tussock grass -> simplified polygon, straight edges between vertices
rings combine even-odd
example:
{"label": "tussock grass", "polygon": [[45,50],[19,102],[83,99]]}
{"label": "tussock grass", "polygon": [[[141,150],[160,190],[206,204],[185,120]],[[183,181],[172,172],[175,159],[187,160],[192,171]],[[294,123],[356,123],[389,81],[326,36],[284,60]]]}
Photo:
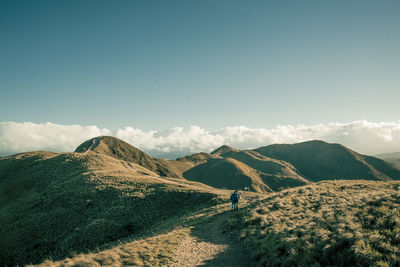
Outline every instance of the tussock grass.
{"label": "tussock grass", "polygon": [[324,266],[328,265],[347,266],[398,266],[400,262],[400,182],[346,181],[328,181],[287,190],[273,194],[263,200],[254,203],[231,218],[227,224],[228,228],[237,230],[240,237],[246,244],[252,248],[254,257],[262,266]]}
{"label": "tussock grass", "polygon": [[97,248],[103,249],[114,242],[130,237],[136,239],[152,235],[148,230],[167,221],[173,224],[179,221],[182,216],[202,208],[217,204],[221,201],[217,193],[211,189],[191,182],[160,178],[150,171],[135,164],[92,152],[86,153],[67,153],[59,154],[48,152],[34,152],[1,158],[0,163],[0,266],[24,265],[30,263],[35,264],[49,258],[56,261],[77,254],[90,252]]}
{"label": "tussock grass", "polygon": [[95,251],[87,253],[81,253],[65,259],[57,261],[47,260],[37,266],[46,267],[53,267],[64,266],[68,267],[77,266],[167,266],[172,263],[176,248],[181,240],[184,238],[188,231],[188,229],[178,229],[171,232],[137,240],[117,245],[102,251]]}

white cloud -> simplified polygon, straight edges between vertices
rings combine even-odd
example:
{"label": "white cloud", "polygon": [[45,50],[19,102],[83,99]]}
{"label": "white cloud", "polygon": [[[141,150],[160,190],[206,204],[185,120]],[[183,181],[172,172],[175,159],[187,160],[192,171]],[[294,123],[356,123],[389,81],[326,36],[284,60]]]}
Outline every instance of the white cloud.
{"label": "white cloud", "polygon": [[29,122],[20,123],[12,122],[0,122],[0,154],[10,154],[28,151],[41,150],[48,150],[57,152],[74,151],[77,146],[84,141],[93,137],[101,135],[111,135],[111,131],[105,129],[101,129],[96,126],[64,125],[49,123],[50,122],[37,124]]}
{"label": "white cloud", "polygon": [[346,123],[330,123],[307,126],[303,125],[280,125],[272,129],[256,128],[250,128],[243,126],[224,127],[217,131],[211,132],[197,126],[192,126],[188,128],[176,127],[168,130],[158,131],[145,131],[131,127],[126,127],[113,132],[107,129],[101,129],[96,126],[64,125],[49,123],[36,124],[28,122],[24,123],[6,122],[0,122],[0,154],[9,154],[33,150],[72,151],[82,142],[92,137],[102,135],[113,135],[143,150],[153,156],[172,158],[202,151],[209,152],[221,145],[226,144],[241,149],[250,149],[275,143],[293,143],[316,139],[342,144],[358,152],[371,155],[396,151],[400,151],[400,121],[374,123],[363,120]]}

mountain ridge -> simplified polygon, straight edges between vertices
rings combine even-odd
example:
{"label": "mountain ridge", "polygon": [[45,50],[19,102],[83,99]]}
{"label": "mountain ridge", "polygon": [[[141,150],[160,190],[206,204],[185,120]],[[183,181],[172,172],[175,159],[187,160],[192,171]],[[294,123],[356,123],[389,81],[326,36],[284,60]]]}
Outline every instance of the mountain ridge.
{"label": "mountain ridge", "polygon": [[[335,206],[353,181],[324,181],[316,182],[318,177],[332,178],[332,174],[338,175],[347,173],[355,176],[343,178],[358,180],[352,189],[361,190],[368,184],[375,185],[368,192],[380,195],[372,190],[382,185],[398,190],[398,181],[389,181],[397,175],[399,169],[377,158],[362,155],[343,146],[319,141],[287,145],[272,145],[253,150],[239,150],[229,147],[223,147],[214,154],[198,153],[171,161],[153,158],[122,140],[111,137],[97,137],[84,142],[72,153],[57,153],[46,151],[27,152],[0,158],[0,237],[0,265],[9,266],[36,264],[50,257],[61,262],[73,251],[87,255],[96,248],[103,250],[110,247],[116,248],[119,242],[135,239],[136,246],[147,236],[154,236],[153,229],[159,229],[163,233],[175,226],[186,223],[202,216],[207,217],[209,212],[229,211],[228,201],[232,189],[249,190],[254,192],[242,191],[243,200],[241,208],[246,203],[267,203],[275,196],[285,196],[297,191],[296,200],[282,206],[280,200],[268,206],[268,212],[290,210],[290,205],[301,209],[302,197],[307,198],[317,215],[319,207],[314,200],[314,195],[304,194],[311,188],[318,188],[320,184],[337,185],[339,195],[332,202]],[[158,252],[143,252],[142,256],[135,256],[138,248],[132,248],[133,265],[158,259]],[[268,223],[256,219],[244,227],[260,222],[260,230]],[[166,249],[171,256],[174,250],[168,246],[168,238],[161,249]],[[162,258],[163,266],[171,262],[171,258]],[[365,204],[369,205],[371,197],[364,195]],[[120,261],[124,262],[125,251],[121,251]],[[181,233],[175,237],[175,243],[179,243]],[[263,206],[256,209],[263,215]],[[365,181],[365,178],[381,182]],[[333,197],[324,193],[323,197]],[[390,192],[391,197],[399,198]],[[160,166],[167,169],[164,173]],[[96,266],[103,263],[100,259]],[[254,210],[249,210],[250,214],[254,214]]]}
{"label": "mountain ridge", "polygon": [[300,171],[305,176],[311,181],[317,181],[329,179],[358,179],[377,180],[400,179],[400,169],[389,164],[379,159],[373,157],[360,154],[340,144],[333,144],[322,141],[309,141],[295,144],[277,144],[261,147],[253,150],[263,155],[270,157],[279,159],[290,163]]}
{"label": "mountain ridge", "polygon": [[302,185],[323,180],[340,179],[354,179],[383,180],[400,179],[400,169],[377,158],[360,154],[340,144],[329,143],[319,140],[314,140],[293,144],[274,144],[251,150],[239,150],[227,145],[222,145],[210,153],[201,152],[173,160],[156,159],[120,139],[108,136],[103,136],[90,139],[78,146],[75,152],[84,153],[99,153],[140,165],[161,176],[191,180],[222,188],[231,189],[247,188],[252,191],[263,192],[275,191],[290,187]]}

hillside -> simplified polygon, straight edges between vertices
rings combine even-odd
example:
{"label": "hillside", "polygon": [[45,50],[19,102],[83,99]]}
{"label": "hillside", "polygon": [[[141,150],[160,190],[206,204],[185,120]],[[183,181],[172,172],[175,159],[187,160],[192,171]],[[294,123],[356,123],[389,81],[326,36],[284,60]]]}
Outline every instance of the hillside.
{"label": "hillside", "polygon": [[151,157],[145,153],[124,141],[114,137],[108,136],[99,136],[86,141],[77,147],[75,152],[80,153],[86,153],[90,151],[109,156],[117,159],[122,160],[129,162],[135,163],[158,174],[159,175],[167,177],[180,177],[180,175],[173,171],[168,161],[163,160],[155,159]]}
{"label": "hillside", "polygon": [[[199,153],[172,161],[153,158],[121,140],[110,137],[100,137],[81,144],[74,153],[57,153],[42,151],[24,153],[0,158],[0,266],[39,264],[43,266],[204,266],[253,266],[253,259],[258,265],[291,266],[331,265],[394,266],[399,264],[400,238],[400,181],[390,181],[398,169],[378,159],[361,155],[342,146],[315,141],[285,150],[277,147],[291,145],[277,145],[260,151],[240,150],[224,146],[211,153]],[[343,180],[314,182],[306,176],[308,168],[300,170],[306,162],[318,172],[327,171],[338,174],[338,166],[349,168],[354,164],[357,171],[367,170],[374,175],[371,179],[385,179],[389,181]],[[232,214],[228,198],[233,189],[246,189],[255,192],[241,191],[240,211]],[[179,178],[160,176],[160,165]],[[291,162],[278,159],[284,156],[290,159],[294,155],[304,159]],[[261,154],[276,153],[275,158]],[[323,160],[335,161],[325,165]],[[342,169],[342,173],[353,173]]]}
{"label": "hillside", "polygon": [[294,166],[304,177],[311,181],[317,181],[335,179],[356,179],[379,180],[383,180],[400,179],[400,169],[387,163],[384,161],[374,157],[362,155],[351,150],[339,144],[332,144],[321,141],[310,141],[301,143],[289,145],[290,144],[278,144],[262,147],[254,150],[262,155],[288,162]]}
{"label": "hillside", "polygon": [[184,177],[189,180],[197,181],[217,188],[234,189],[241,189],[248,188],[252,191],[259,192],[268,192],[272,191],[269,187],[265,185],[260,177],[255,170],[242,163],[241,162],[231,158],[217,158],[208,160],[207,162],[196,166],[190,169],[184,173]]}
{"label": "hillside", "polygon": [[230,218],[227,224],[227,231],[235,232],[242,241],[249,247],[254,259],[262,266],[398,266],[400,262],[399,252],[400,248],[400,181],[385,182],[363,181],[326,181],[287,190],[272,194],[259,201],[253,203]]}
{"label": "hillside", "polygon": [[210,153],[213,155],[219,155],[230,152],[238,152],[238,150],[226,145],[223,145]]}
{"label": "hillside", "polygon": [[395,152],[391,153],[387,153],[383,154],[375,155],[375,157],[381,159],[394,165],[398,167],[400,167],[400,152]]}
{"label": "hillside", "polygon": [[267,192],[279,190],[290,187],[303,185],[310,182],[301,176],[291,164],[279,160],[273,159],[263,156],[256,152],[252,151],[240,151],[227,146],[222,146],[211,153],[208,157],[203,154],[202,161],[198,161],[197,165],[182,174],[186,179],[201,182],[214,187],[232,189],[242,189],[247,188],[252,191],[259,192]]}
{"label": "hillside", "polygon": [[[197,183],[173,179],[163,179],[154,172],[134,163],[90,151],[86,153],[29,152],[1,158],[0,163],[0,243],[0,266],[24,265],[28,263],[38,263],[50,257],[55,260],[64,258],[74,253],[85,252],[106,246],[126,237],[138,238],[148,233],[154,226],[177,222],[180,217],[219,202],[219,193],[213,189]],[[103,146],[101,141],[98,148]],[[136,159],[141,163],[146,162]]]}

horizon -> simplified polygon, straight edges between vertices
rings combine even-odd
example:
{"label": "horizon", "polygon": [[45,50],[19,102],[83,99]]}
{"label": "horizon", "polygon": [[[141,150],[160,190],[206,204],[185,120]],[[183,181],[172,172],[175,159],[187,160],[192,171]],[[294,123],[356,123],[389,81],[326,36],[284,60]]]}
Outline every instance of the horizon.
{"label": "horizon", "polygon": [[400,151],[400,110],[397,103],[400,98],[400,32],[399,1],[273,1],[150,1],[49,1],[7,1],[0,2],[0,31],[3,37],[0,43],[0,87],[2,94],[0,109],[0,154],[10,154],[40,149],[58,152],[70,151],[85,140],[104,133],[120,138],[154,156],[167,158],[189,152],[209,151],[223,143],[239,149],[279,143],[293,143],[315,139],[342,144],[362,154],[373,155]]}
{"label": "horizon", "polygon": [[50,123],[37,124],[29,122],[22,123],[10,122],[0,122],[0,155],[5,156],[25,152],[42,150],[56,152],[73,152],[81,143],[92,138],[100,136],[112,136],[120,139],[147,153],[152,157],[172,159],[200,152],[209,153],[223,145],[227,145],[237,149],[253,149],[263,146],[274,144],[291,144],[314,140],[319,140],[330,143],[337,143],[345,146],[359,153],[372,156],[400,151],[400,121],[375,123],[363,120],[346,123],[335,123],[312,125],[279,125],[272,129],[260,128],[251,128],[243,126],[224,127],[216,131],[209,131],[198,126],[185,127],[175,127],[171,129],[145,131],[141,129],[130,127],[112,130],[95,126],[65,125]]}

